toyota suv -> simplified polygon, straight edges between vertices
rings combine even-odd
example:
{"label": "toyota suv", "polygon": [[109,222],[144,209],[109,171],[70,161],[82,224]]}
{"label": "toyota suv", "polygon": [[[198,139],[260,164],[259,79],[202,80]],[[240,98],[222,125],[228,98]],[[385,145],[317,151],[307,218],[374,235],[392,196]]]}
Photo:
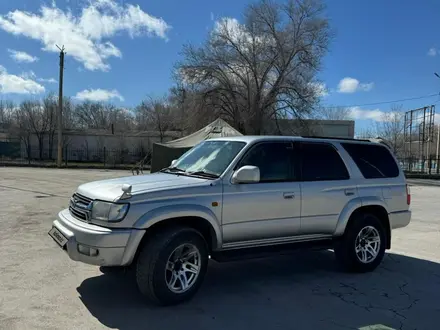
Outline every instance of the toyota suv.
{"label": "toyota suv", "polygon": [[404,174],[389,149],[382,144],[369,141],[320,138],[291,137],[243,136],[207,140],[197,145],[158,173],[92,182],[80,185],[70,200],[69,208],[61,211],[54,222],[49,234],[72,260],[107,267],[132,266],[140,292],[151,302],[162,305],[176,304],[192,298],[202,283],[210,258],[217,261],[255,257],[306,246],[333,249],[336,259],[345,270],[356,272],[373,271],[382,261],[386,249],[390,249],[392,229],[408,226],[411,217],[410,196]]}

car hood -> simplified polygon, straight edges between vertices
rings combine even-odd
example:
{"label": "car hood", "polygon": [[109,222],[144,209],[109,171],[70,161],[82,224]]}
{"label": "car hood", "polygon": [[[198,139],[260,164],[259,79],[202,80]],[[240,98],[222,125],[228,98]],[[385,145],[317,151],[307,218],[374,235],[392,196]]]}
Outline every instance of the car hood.
{"label": "car hood", "polygon": [[115,201],[119,199],[123,193],[122,188],[123,184],[128,184],[132,186],[131,194],[135,195],[160,190],[172,189],[204,183],[207,179],[164,173],[156,173],[152,174],[134,176],[130,176],[112,179],[96,181],[80,185],[77,190],[77,193],[89,198],[107,201]]}

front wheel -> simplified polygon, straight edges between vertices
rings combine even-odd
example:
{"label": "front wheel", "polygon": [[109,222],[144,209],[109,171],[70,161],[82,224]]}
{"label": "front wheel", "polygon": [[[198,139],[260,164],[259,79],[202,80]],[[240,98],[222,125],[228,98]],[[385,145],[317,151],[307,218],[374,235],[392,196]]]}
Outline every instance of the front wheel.
{"label": "front wheel", "polygon": [[206,242],[199,232],[191,228],[175,227],[155,234],[143,246],[137,262],[136,273],[138,287],[141,292],[152,302],[159,305],[170,305],[179,303],[190,299],[197,291],[202,283],[207,269],[208,259],[208,251]]}
{"label": "front wheel", "polygon": [[337,260],[345,270],[357,272],[368,272],[374,270],[381,262],[384,256],[386,244],[386,233],[382,224],[378,218],[371,214],[358,214],[350,222],[343,236],[335,245],[334,249]]}

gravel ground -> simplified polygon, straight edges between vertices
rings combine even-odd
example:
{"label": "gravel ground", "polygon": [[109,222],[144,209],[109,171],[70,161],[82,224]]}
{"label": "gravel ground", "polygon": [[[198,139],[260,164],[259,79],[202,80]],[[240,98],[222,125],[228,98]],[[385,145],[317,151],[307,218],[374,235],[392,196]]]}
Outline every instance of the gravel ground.
{"label": "gravel ground", "polygon": [[214,262],[210,265],[205,283],[196,297],[189,303],[169,308],[153,308],[143,302],[129,273],[102,274],[98,268],[70,261],[47,234],[56,213],[67,204],[70,196],[78,184],[93,180],[128,175],[129,171],[68,170],[17,168],[0,168],[0,329],[146,329],[150,330],[181,329],[374,329],[415,329],[439,329],[440,317],[440,213],[440,187],[419,185],[416,181],[412,187],[413,203],[413,219],[409,227],[393,231],[393,248],[387,255],[381,267],[372,273],[356,275],[341,273],[336,269],[331,252],[305,252],[265,259],[218,264]]}

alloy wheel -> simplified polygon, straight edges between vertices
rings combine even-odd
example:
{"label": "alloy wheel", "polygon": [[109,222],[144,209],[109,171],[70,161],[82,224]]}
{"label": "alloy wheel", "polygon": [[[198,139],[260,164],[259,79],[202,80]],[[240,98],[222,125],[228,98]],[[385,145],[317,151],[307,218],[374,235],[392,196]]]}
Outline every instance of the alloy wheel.
{"label": "alloy wheel", "polygon": [[175,293],[182,293],[190,289],[195,283],[199,275],[201,267],[201,257],[200,252],[194,244],[185,243],[176,248],[171,254],[167,261],[165,275],[165,279],[169,290]]}
{"label": "alloy wheel", "polygon": [[355,243],[355,249],[356,255],[359,261],[365,264],[373,262],[375,260],[379,253],[381,245],[381,240],[380,235],[378,231],[375,227],[371,226],[366,226],[359,232],[356,238]]}

